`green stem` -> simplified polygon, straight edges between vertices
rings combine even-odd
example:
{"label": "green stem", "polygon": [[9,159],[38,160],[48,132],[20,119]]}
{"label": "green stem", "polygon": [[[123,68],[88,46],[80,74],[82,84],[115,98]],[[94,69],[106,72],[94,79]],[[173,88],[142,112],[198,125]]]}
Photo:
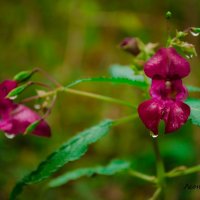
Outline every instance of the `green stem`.
{"label": "green stem", "polygon": [[200,165],[198,165],[193,167],[187,168],[183,166],[175,169],[174,169],[171,171],[167,173],[166,172],[166,177],[172,178],[175,177],[179,176],[186,175],[193,173],[199,172],[200,170]]}
{"label": "green stem", "polygon": [[63,91],[70,93],[79,95],[84,96],[85,96],[101,100],[105,101],[119,104],[134,108],[137,108],[130,103],[122,100],[121,100],[105,96],[101,95],[88,92],[77,90],[69,88],[63,87]]}
{"label": "green stem", "polygon": [[155,176],[150,176],[139,172],[134,170],[130,170],[129,172],[131,173],[129,174],[135,177],[139,178],[152,183],[157,183],[157,180]]}
{"label": "green stem", "polygon": [[161,193],[161,188],[160,187],[158,188],[157,189],[153,195],[149,200],[155,200],[159,199],[159,197]]}
{"label": "green stem", "polygon": [[44,98],[55,94],[62,91],[69,93],[76,94],[76,95],[85,96],[101,100],[108,102],[110,102],[126,106],[130,107],[134,109],[136,109],[136,106],[135,106],[130,103],[126,101],[121,100],[110,97],[105,96],[101,95],[88,92],[77,90],[69,88],[64,87],[60,87],[52,91],[48,92],[46,92],[46,93],[42,95],[38,95],[30,97],[28,100],[26,99],[25,101],[28,101],[40,98]]}
{"label": "green stem", "polygon": [[160,195],[161,199],[164,200],[165,198],[165,184],[166,186],[165,179],[165,172],[163,160],[162,160],[160,152],[158,143],[158,139],[156,138],[154,138],[153,141],[153,145],[156,158],[157,175],[158,181],[158,186],[161,190]]}

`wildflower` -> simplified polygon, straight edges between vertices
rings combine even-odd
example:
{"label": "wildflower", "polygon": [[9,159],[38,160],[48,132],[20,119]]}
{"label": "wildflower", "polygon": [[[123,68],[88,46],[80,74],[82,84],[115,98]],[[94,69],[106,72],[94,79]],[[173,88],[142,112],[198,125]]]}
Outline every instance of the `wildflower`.
{"label": "wildflower", "polygon": [[174,48],[161,48],[153,57],[149,59],[145,65],[144,70],[145,74],[153,80],[151,85],[150,92],[151,99],[145,101],[139,105],[138,109],[139,115],[141,119],[148,129],[149,129],[155,134],[153,135],[158,135],[158,127],[161,119],[165,122],[165,133],[170,133],[175,131],[185,124],[190,114],[190,107],[183,102],[187,97],[188,93],[186,88],[182,85],[182,78],[187,76],[190,72],[190,66],[186,59],[185,59],[178,54]]}
{"label": "wildflower", "polygon": [[23,133],[24,133],[27,127],[31,124],[40,119],[41,121],[32,133],[36,135],[41,136],[49,137],[51,135],[51,131],[50,128],[47,123],[43,120],[42,121],[41,118],[38,114],[29,108],[21,104],[17,104],[15,103],[11,100],[6,98],[7,94],[13,89],[17,87],[17,81],[7,80],[0,84],[0,130],[5,132],[8,137],[12,137],[18,134]]}

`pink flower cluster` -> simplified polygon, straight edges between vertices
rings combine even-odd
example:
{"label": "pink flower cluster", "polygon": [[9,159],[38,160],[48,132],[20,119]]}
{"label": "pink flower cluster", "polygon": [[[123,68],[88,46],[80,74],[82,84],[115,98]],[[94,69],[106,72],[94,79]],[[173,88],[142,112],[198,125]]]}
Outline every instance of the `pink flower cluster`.
{"label": "pink flower cluster", "polygon": [[183,86],[182,82],[182,78],[186,77],[190,72],[190,66],[186,59],[179,55],[174,48],[170,47],[171,48],[163,48],[159,49],[157,53],[147,61],[144,67],[144,71],[147,76],[153,80],[151,85],[150,92],[151,99],[145,101],[139,105],[138,110],[139,115],[145,126],[153,132],[156,137],[158,134],[158,128],[161,119],[165,122],[165,133],[170,133],[175,131],[185,124],[190,114],[190,107],[183,102],[187,97],[188,93],[186,87]]}
{"label": "pink flower cluster", "polygon": [[11,100],[7,98],[6,97],[8,93],[12,90],[17,87],[17,82],[12,80],[5,80],[4,82],[0,83],[0,130],[6,133],[7,136],[11,138],[18,134],[23,134],[28,126],[38,120],[41,120],[40,122],[37,126],[31,133],[35,135],[48,137],[51,135],[51,131],[49,126],[43,119],[42,121],[41,118],[38,114],[29,108],[22,104],[17,104],[15,103]]}

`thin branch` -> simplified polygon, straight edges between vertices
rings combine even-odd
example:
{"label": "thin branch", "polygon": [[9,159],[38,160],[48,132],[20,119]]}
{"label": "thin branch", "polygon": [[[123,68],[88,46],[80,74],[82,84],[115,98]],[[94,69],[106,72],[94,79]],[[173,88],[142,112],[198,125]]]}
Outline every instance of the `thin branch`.
{"label": "thin branch", "polygon": [[135,177],[139,178],[148,182],[155,183],[157,183],[157,180],[155,176],[150,176],[139,172],[131,169],[129,172],[130,174],[131,175]]}
{"label": "thin branch", "polygon": [[192,167],[188,168],[184,166],[179,167],[174,169],[171,171],[170,172],[166,173],[166,177],[172,178],[174,177],[186,175],[198,172],[200,172],[200,165],[199,165]]}

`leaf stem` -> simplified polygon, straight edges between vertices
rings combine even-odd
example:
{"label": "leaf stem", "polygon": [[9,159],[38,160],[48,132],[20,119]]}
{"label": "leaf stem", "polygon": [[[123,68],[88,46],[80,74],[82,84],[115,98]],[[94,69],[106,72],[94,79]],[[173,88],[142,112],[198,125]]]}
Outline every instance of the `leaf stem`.
{"label": "leaf stem", "polygon": [[129,174],[135,177],[139,178],[152,183],[157,183],[157,180],[155,176],[150,176],[139,172],[131,169],[129,172],[131,173]]}
{"label": "leaf stem", "polygon": [[164,200],[165,198],[165,189],[166,185],[165,180],[165,172],[163,160],[162,160],[159,147],[158,143],[158,139],[157,138],[153,138],[153,145],[156,158],[157,175],[158,181],[158,186],[161,190],[160,195],[160,199]]}
{"label": "leaf stem", "polygon": [[137,108],[130,103],[122,100],[121,100],[105,96],[101,95],[88,92],[77,90],[69,88],[63,87],[63,91],[66,92],[79,95],[84,96],[85,96],[101,100],[105,101],[119,104],[134,108]]}
{"label": "leaf stem", "polygon": [[151,200],[157,200],[159,197],[161,193],[161,189],[162,188],[158,187],[151,198],[148,199]]}
{"label": "leaf stem", "polygon": [[108,102],[110,102],[126,106],[130,107],[134,109],[136,109],[136,106],[135,106],[130,103],[126,101],[117,99],[110,97],[97,94],[83,91],[73,89],[65,87],[60,87],[52,91],[47,92],[42,95],[39,95],[33,96],[28,99],[29,101],[32,100],[40,98],[44,98],[55,94],[59,92],[65,92],[89,97],[101,100]]}
{"label": "leaf stem", "polygon": [[45,76],[50,82],[54,83],[57,87],[61,87],[62,86],[59,82],[49,75],[46,71],[39,67],[37,67],[33,70],[34,74],[36,72],[40,72],[40,73],[44,75],[42,76]]}
{"label": "leaf stem", "polygon": [[186,175],[193,173],[195,173],[200,171],[200,165],[198,165],[193,167],[187,168],[184,166],[176,168],[167,173],[166,172],[166,177],[172,178],[175,177],[179,176]]}

